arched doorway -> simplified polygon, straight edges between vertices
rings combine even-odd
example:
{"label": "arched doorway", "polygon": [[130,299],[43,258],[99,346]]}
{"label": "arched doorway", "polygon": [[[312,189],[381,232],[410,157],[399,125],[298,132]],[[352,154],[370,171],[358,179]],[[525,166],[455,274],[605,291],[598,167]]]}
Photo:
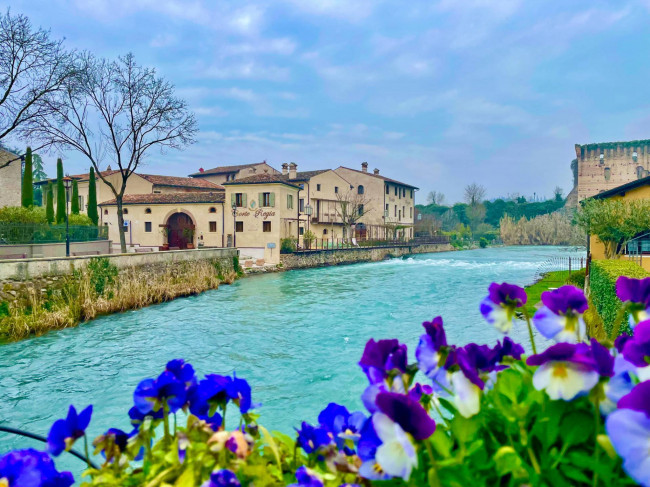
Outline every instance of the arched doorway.
{"label": "arched doorway", "polygon": [[168,233],[168,242],[170,248],[175,247],[182,249],[188,248],[188,244],[193,244],[194,240],[195,226],[190,216],[185,213],[180,212],[171,215],[167,221]]}

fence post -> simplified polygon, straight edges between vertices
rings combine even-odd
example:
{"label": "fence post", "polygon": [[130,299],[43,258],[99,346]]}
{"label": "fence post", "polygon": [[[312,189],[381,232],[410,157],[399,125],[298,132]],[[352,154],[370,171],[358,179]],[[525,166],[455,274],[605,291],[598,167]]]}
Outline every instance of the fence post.
{"label": "fence post", "polygon": [[569,278],[571,275],[572,270],[571,265],[572,259],[571,257],[567,258],[569,259],[568,268],[569,266]]}

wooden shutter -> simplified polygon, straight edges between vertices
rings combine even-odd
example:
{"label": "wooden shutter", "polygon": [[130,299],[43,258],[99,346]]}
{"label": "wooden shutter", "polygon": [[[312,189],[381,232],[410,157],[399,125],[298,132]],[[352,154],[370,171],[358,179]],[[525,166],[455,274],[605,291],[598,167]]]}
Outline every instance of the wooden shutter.
{"label": "wooden shutter", "polygon": [[236,203],[236,195],[237,194],[233,193],[231,195],[231,207],[235,205]]}
{"label": "wooden shutter", "polygon": [[247,208],[247,195],[248,194],[244,193],[242,195],[242,206],[245,208]]}
{"label": "wooden shutter", "polygon": [[270,207],[274,207],[275,205],[275,193],[271,192],[270,194],[269,201],[269,205]]}
{"label": "wooden shutter", "polygon": [[258,207],[260,208],[264,207],[263,194],[264,193],[258,193]]}

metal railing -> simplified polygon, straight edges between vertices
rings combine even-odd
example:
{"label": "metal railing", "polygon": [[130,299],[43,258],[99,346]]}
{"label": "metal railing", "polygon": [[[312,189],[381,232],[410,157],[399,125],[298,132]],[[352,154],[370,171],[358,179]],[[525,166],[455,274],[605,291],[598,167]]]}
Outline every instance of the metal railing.
{"label": "metal railing", "polygon": [[[0,222],[0,245],[32,244],[45,243],[58,243],[66,241],[66,225],[54,225],[30,223],[16,223]],[[104,226],[69,226],[69,234],[71,242],[78,242],[102,240],[108,240],[108,227]]]}
{"label": "metal railing", "polygon": [[420,237],[413,239],[397,238],[399,239],[343,238],[317,239],[309,243],[305,243],[300,247],[293,252],[308,252],[318,250],[334,250],[360,248],[378,248],[402,246],[422,245],[427,244],[448,244],[450,241],[448,236],[431,236],[429,237]]}
{"label": "metal railing", "polygon": [[[555,257],[547,260],[538,267],[535,277],[535,282],[552,272],[555,280],[559,285],[563,284],[571,274],[587,267],[587,257],[580,257],[569,256],[565,257]],[[555,272],[557,271],[564,271],[562,272]]]}

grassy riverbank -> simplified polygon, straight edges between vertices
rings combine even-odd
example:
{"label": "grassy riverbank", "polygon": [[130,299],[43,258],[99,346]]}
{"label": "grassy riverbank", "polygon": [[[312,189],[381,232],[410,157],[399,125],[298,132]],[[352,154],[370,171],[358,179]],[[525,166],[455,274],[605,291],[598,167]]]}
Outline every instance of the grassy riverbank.
{"label": "grassy riverbank", "polygon": [[92,259],[87,267],[61,278],[60,284],[55,287],[43,290],[27,285],[13,303],[4,302],[0,314],[0,341],[14,341],[43,334],[53,330],[76,326],[80,323],[100,316],[139,308],[201,293],[205,291],[218,288],[220,284],[230,284],[241,275],[238,260],[234,259],[232,265],[224,266],[222,261],[212,260],[186,261],[147,267],[135,267],[119,270],[106,259]]}
{"label": "grassy riverbank", "polygon": [[535,313],[541,300],[541,294],[546,291],[560,287],[566,284],[571,284],[584,289],[584,282],[585,274],[584,270],[574,271],[570,273],[568,271],[553,271],[544,273],[538,281],[529,286],[525,287],[528,299],[525,307],[531,317]]}

